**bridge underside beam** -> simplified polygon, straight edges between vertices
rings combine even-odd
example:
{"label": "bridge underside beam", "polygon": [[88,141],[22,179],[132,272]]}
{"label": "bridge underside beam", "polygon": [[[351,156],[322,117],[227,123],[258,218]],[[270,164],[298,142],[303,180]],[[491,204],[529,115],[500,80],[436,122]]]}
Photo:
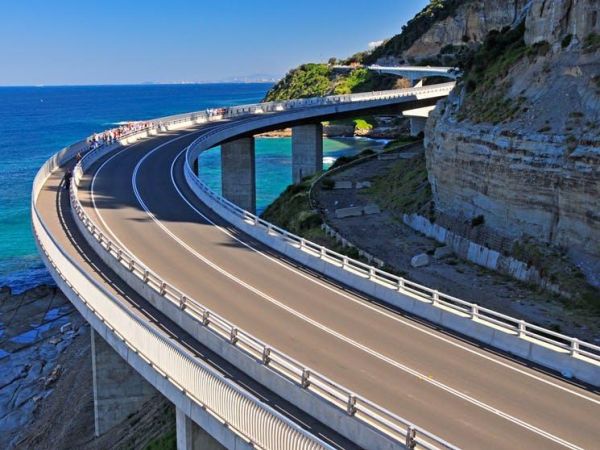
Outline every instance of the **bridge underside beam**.
{"label": "bridge underside beam", "polygon": [[91,337],[92,357],[94,410],[95,424],[95,435],[100,436],[142,408],[144,404],[158,394],[157,390],[140,375],[99,335],[92,329]]}
{"label": "bridge underside beam", "polygon": [[322,171],[323,167],[323,127],[321,123],[316,124],[302,125],[292,127],[292,180],[294,184],[299,183],[304,177],[309,176]]}
{"label": "bridge underside beam", "polygon": [[246,210],[254,213],[256,206],[255,154],[255,142],[254,137],[246,137],[225,143],[221,146],[222,188],[223,196],[240,207]]}

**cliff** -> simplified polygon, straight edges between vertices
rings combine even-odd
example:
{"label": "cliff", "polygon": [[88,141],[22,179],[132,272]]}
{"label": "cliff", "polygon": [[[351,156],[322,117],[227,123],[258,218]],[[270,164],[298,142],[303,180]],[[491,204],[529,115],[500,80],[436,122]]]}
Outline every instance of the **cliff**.
{"label": "cliff", "polygon": [[[518,243],[535,241],[542,246],[550,244],[569,256],[584,272],[592,284],[600,285],[600,69],[598,3],[594,0],[533,0],[526,10],[524,23],[519,27],[489,35],[484,45],[467,63],[465,80],[450,98],[440,103],[428,122],[425,135],[426,157],[437,214],[463,223],[478,218],[501,236],[510,238]],[[487,2],[480,2],[484,10]]]}
{"label": "cliff", "polygon": [[496,0],[432,0],[428,6],[404,26],[401,33],[390,39],[365,58],[366,63],[383,65],[390,64],[417,63],[452,64],[454,53],[461,48],[472,48],[480,44],[491,30],[499,30],[516,22],[522,14],[527,0],[508,0],[500,2]]}

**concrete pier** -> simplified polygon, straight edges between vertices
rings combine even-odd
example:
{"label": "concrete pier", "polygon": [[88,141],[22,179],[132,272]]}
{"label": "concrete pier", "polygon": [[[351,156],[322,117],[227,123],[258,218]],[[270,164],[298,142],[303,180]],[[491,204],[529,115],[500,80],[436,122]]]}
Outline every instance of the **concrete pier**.
{"label": "concrete pier", "polygon": [[420,134],[422,132],[424,132],[425,127],[427,119],[428,118],[420,117],[411,117],[410,120],[410,132],[411,136],[416,136]]}
{"label": "concrete pier", "polygon": [[211,436],[203,429],[191,420],[180,408],[176,408],[176,432],[177,450],[222,450],[226,448]]}
{"label": "concrete pier", "polygon": [[305,177],[322,171],[323,167],[323,127],[321,123],[315,124],[296,126],[292,128],[292,179],[293,183],[298,183]]}
{"label": "concrete pier", "polygon": [[100,436],[124,420],[132,414],[140,410],[143,405],[159,392],[141,376],[99,335],[92,328],[91,337],[93,380],[94,411],[95,423],[95,435]]}
{"label": "concrete pier", "polygon": [[254,213],[256,208],[255,156],[255,141],[253,137],[246,137],[230,142],[226,143],[221,146],[222,188],[222,193],[224,197],[242,208],[246,210]]}
{"label": "concrete pier", "polygon": [[195,157],[192,169],[194,173],[198,178],[199,174],[199,158],[200,157],[196,158]]}

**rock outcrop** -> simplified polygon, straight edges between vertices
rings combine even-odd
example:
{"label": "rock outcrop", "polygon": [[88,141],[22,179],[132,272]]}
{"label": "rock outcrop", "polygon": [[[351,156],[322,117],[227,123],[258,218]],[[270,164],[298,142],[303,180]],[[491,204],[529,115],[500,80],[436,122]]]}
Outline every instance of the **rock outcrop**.
{"label": "rock outcrop", "polygon": [[[412,39],[399,35],[393,38],[374,52],[372,58],[376,64],[385,65],[393,65],[417,62],[436,58],[444,48],[466,46],[472,47],[480,44],[491,30],[499,30],[520,21],[530,2],[526,0],[508,0],[504,1],[488,0],[448,0],[443,3],[439,2],[435,5],[429,5],[403,28],[403,32],[412,35]],[[427,23],[433,19],[433,23],[427,27]]]}
{"label": "rock outcrop", "polygon": [[502,235],[516,239],[530,235],[542,243],[550,243],[566,248],[593,284],[600,284],[600,114],[600,56],[595,40],[600,28],[597,18],[599,7],[597,0],[533,0],[526,14],[525,44],[545,49],[533,56],[529,53],[513,66],[507,75],[500,74],[496,85],[505,87],[506,104],[513,112],[509,119],[500,119],[498,123],[484,123],[468,115],[469,94],[461,87],[448,99],[442,102],[431,116],[426,129],[426,157],[435,204],[439,213],[466,220],[483,215],[486,224]]}
{"label": "rock outcrop", "polygon": [[531,9],[526,19],[526,25],[525,42],[529,45],[544,41],[558,45],[565,36],[571,35],[572,39],[568,44],[575,45],[583,43],[590,34],[600,32],[600,3],[596,0],[532,0]]}
{"label": "rock outcrop", "polygon": [[443,20],[436,23],[409,48],[403,55],[405,59],[412,59],[419,60],[435,56],[447,45],[453,45],[457,46],[469,43],[480,43],[491,30],[498,30],[514,23],[520,16],[526,3],[526,0],[509,0],[503,1],[489,0],[481,1],[468,1],[458,8],[455,13]]}

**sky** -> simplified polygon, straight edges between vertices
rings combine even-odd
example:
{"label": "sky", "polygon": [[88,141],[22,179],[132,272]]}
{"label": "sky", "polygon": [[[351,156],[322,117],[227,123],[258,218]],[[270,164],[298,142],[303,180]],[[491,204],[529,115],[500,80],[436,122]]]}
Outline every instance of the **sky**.
{"label": "sky", "polygon": [[330,57],[345,57],[368,48],[369,44],[391,37],[400,32],[402,26],[427,4],[429,0],[164,0],[0,0],[0,85],[134,84],[148,82],[166,83],[219,81],[259,74],[280,76],[301,63],[325,61]]}

